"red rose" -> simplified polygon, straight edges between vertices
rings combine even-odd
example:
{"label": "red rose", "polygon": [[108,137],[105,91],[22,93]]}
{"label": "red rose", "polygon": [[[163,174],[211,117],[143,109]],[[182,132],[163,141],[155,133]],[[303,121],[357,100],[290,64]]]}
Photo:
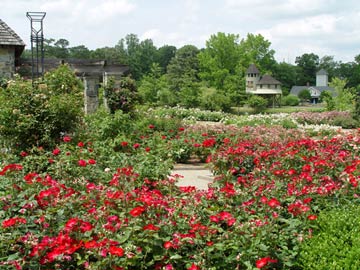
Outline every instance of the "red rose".
{"label": "red rose", "polygon": [[88,163],[92,165],[96,164],[96,161],[94,159],[90,159],[89,158]]}
{"label": "red rose", "polygon": [[109,253],[112,255],[120,256],[120,257],[124,255],[124,251],[121,247],[111,246],[109,248]]}
{"label": "red rose", "polygon": [[145,211],[145,207],[139,206],[134,208],[128,213],[134,217],[136,217],[140,215]]}
{"label": "red rose", "polygon": [[71,137],[67,136],[64,136],[63,139],[64,143],[65,141],[66,143],[71,141]]}
{"label": "red rose", "polygon": [[82,167],[86,167],[87,166],[87,162],[86,161],[81,159],[81,160],[78,161],[78,165]]}
{"label": "red rose", "polygon": [[57,148],[56,148],[52,151],[53,155],[57,155],[60,154],[61,150]]}

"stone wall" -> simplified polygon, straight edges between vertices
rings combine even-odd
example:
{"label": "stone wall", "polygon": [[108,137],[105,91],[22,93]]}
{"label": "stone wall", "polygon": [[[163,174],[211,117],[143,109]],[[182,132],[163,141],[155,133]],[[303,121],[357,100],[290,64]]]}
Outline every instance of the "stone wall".
{"label": "stone wall", "polygon": [[6,47],[0,46],[0,78],[10,78],[14,75],[15,71],[15,49],[13,48]]}

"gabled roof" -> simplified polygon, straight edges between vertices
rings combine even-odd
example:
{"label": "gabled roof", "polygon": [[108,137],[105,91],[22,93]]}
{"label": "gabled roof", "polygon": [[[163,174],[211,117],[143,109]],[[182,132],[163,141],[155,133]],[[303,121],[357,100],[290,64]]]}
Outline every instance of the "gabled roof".
{"label": "gabled roof", "polygon": [[277,80],[272,77],[273,76],[267,75],[263,75],[257,84],[269,84],[274,85],[274,84],[278,85],[282,84]]}
{"label": "gabled roof", "polygon": [[250,73],[255,74],[260,74],[260,73],[255,64],[251,64],[247,70],[246,73],[248,74],[252,74]]}
{"label": "gabled roof", "polygon": [[317,75],[328,75],[328,73],[323,69],[319,70],[316,74]]}
{"label": "gabled roof", "polygon": [[0,45],[6,45],[21,46],[25,46],[25,44],[19,36],[4,22],[0,19]]}
{"label": "gabled roof", "polygon": [[295,95],[297,96],[302,90],[307,89],[310,91],[311,89],[315,89],[321,92],[325,91],[329,91],[333,93],[334,95],[335,91],[334,88],[327,86],[293,86],[290,91],[290,94]]}

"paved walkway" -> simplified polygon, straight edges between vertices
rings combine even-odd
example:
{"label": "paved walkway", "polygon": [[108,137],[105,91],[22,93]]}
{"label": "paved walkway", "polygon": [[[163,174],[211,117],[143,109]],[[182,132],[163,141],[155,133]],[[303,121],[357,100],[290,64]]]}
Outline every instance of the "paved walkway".
{"label": "paved walkway", "polygon": [[177,174],[182,176],[184,177],[180,178],[177,184],[179,186],[194,186],[198,189],[206,189],[208,188],[208,184],[212,182],[213,180],[213,176],[211,172],[206,166],[206,164],[200,163],[197,163],[193,164],[175,164],[173,171],[172,169],[172,174]]}

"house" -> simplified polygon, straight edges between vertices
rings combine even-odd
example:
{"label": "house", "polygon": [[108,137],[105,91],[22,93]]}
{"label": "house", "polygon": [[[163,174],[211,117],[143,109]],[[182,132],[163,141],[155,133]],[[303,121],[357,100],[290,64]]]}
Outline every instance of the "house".
{"label": "house", "polygon": [[282,94],[281,85],[279,81],[275,79],[271,76],[266,74],[262,76],[257,68],[255,64],[251,64],[246,72],[246,93],[251,94],[259,95],[268,99],[272,99],[272,104],[280,106],[280,99]]}
{"label": "house", "polygon": [[309,90],[311,97],[311,103],[315,104],[319,102],[320,96],[323,91],[328,91],[334,94],[335,91],[334,88],[328,86],[328,74],[323,68],[316,73],[316,86],[312,86],[308,85],[304,86],[293,86],[290,91],[290,94],[293,95],[298,96],[301,91],[304,90]]}
{"label": "house", "polygon": [[22,40],[5,22],[0,19],[0,78],[11,78],[15,72],[15,68],[18,64],[20,56],[25,48],[25,44]]}

